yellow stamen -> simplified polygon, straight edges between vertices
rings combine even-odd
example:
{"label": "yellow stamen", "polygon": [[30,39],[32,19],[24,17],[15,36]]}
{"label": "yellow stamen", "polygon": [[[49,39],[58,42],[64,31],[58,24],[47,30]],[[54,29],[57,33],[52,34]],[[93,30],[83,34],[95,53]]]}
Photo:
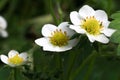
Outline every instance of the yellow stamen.
{"label": "yellow stamen", "polygon": [[69,39],[66,32],[62,32],[62,30],[60,29],[58,30],[57,28],[56,31],[55,30],[52,34],[51,32],[52,37],[50,37],[50,41],[53,45],[61,47],[62,46],[64,46],[68,44],[68,41]]}
{"label": "yellow stamen", "polygon": [[88,18],[87,16],[85,20],[83,20],[82,27],[83,28],[90,34],[95,35],[96,35],[100,34],[100,30],[103,28],[102,24],[103,23],[97,20],[96,19],[94,16]]}
{"label": "yellow stamen", "polygon": [[23,58],[22,58],[17,54],[13,57],[8,59],[8,62],[12,64],[17,65],[21,64],[23,62]]}

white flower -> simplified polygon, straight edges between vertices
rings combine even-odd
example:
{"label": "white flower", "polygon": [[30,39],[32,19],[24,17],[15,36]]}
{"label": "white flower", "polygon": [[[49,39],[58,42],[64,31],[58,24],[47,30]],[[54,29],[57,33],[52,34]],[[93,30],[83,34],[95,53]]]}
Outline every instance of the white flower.
{"label": "white flower", "polygon": [[43,26],[42,31],[42,35],[45,37],[37,39],[35,41],[36,45],[37,43],[38,45],[43,47],[43,50],[47,51],[60,52],[72,49],[72,47],[74,47],[77,43],[77,39],[74,39],[70,40],[70,38],[75,32],[69,28],[67,27],[69,26],[68,22],[63,22],[57,27],[51,24],[47,24]]}
{"label": "white flower", "polygon": [[1,55],[0,57],[2,62],[12,67],[23,65],[27,60],[27,54],[28,53],[24,52],[20,54],[18,54],[20,53],[14,50],[12,50],[8,53],[8,57],[5,55]]}
{"label": "white flower", "polygon": [[87,5],[84,5],[79,11],[79,12],[74,11],[70,13],[70,17],[71,21],[73,24],[74,25],[70,25],[70,28],[74,30],[78,33],[82,34],[86,34],[88,37],[88,38],[90,41],[91,42],[97,41],[103,43],[108,43],[109,41],[110,40],[106,37],[110,37],[115,31],[116,30],[108,28],[110,21],[108,21],[108,18],[106,13],[102,10],[95,10],[91,7]]}
{"label": "white flower", "polygon": [[8,34],[6,30],[7,24],[6,20],[1,16],[0,17],[0,36],[5,37],[9,36],[8,35]]}

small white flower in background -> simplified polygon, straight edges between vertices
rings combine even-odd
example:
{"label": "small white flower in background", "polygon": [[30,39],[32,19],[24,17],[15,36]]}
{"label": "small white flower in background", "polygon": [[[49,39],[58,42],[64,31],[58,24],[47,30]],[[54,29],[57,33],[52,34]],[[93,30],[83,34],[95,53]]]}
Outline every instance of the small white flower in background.
{"label": "small white flower in background", "polygon": [[3,38],[8,37],[8,34],[6,30],[7,24],[6,20],[1,16],[0,17],[0,36],[5,37]]}
{"label": "small white flower in background", "polygon": [[18,54],[20,53],[14,50],[12,50],[8,53],[8,57],[5,55],[1,55],[0,57],[2,62],[12,67],[19,66],[25,64],[26,60],[27,62],[27,57],[28,57],[26,52],[25,52]]}
{"label": "small white flower in background", "polygon": [[70,28],[74,30],[78,33],[82,34],[86,34],[88,38],[90,41],[91,42],[97,41],[103,43],[108,43],[109,41],[110,40],[106,37],[109,37],[116,31],[113,29],[108,28],[108,27],[110,23],[110,21],[108,21],[108,18],[106,13],[104,12],[106,11],[100,10],[95,10],[91,7],[87,5],[85,5],[78,11],[80,12],[75,11],[71,12],[70,15],[71,23],[72,21],[73,25],[70,25]]}
{"label": "small white flower in background", "polygon": [[70,37],[74,35],[72,34],[76,33],[67,26],[69,26],[68,22],[62,22],[57,28],[55,25],[49,24],[44,25],[42,29],[42,35],[45,37],[37,39],[35,41],[36,45],[37,43],[38,45],[43,47],[43,50],[47,51],[60,52],[61,52],[72,49],[72,47],[74,47],[77,43],[78,42],[77,39],[74,39],[70,40]]}

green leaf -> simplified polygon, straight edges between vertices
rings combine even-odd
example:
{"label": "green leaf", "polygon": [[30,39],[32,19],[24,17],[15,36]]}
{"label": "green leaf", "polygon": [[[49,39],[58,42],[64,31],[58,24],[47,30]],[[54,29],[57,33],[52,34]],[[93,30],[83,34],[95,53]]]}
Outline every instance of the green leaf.
{"label": "green leaf", "polygon": [[111,37],[110,40],[111,42],[120,43],[120,31],[116,31]]}
{"label": "green leaf", "polygon": [[1,68],[0,71],[0,80],[8,80],[8,79],[10,75],[11,71],[10,67],[5,66]]}
{"label": "green leaf", "polygon": [[20,68],[16,68],[14,74],[16,78],[15,80],[29,80],[24,76],[23,75]]}
{"label": "green leaf", "polygon": [[109,27],[112,28],[119,30],[120,30],[120,19],[118,20],[114,20],[110,23]]}
{"label": "green leaf", "polygon": [[119,43],[117,50],[117,55],[120,56],[120,45]]}
{"label": "green leaf", "polygon": [[112,14],[111,17],[113,19],[120,19],[120,12],[119,12]]}
{"label": "green leaf", "polygon": [[120,65],[119,61],[115,60],[112,59],[114,58],[101,57],[97,57],[96,59],[96,63],[94,67],[94,71],[92,75],[91,74],[91,79],[88,80],[119,80],[120,78],[119,79],[120,70],[119,69]]}

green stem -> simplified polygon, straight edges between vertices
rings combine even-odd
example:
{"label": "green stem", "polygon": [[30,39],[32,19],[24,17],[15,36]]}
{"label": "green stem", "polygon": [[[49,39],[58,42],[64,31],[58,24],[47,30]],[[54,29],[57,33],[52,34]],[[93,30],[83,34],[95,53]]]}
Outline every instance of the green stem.
{"label": "green stem", "polygon": [[76,77],[80,72],[87,62],[92,58],[93,58],[96,53],[93,53],[89,55],[86,60],[83,61],[83,62],[76,70],[72,75],[71,73],[70,80],[75,80]]}
{"label": "green stem", "polygon": [[16,77],[17,72],[17,68],[13,68],[13,70],[14,80],[17,80],[17,75]]}
{"label": "green stem", "polygon": [[59,22],[60,24],[63,20],[63,14],[62,10],[60,6],[60,2],[58,0],[57,4],[59,16]]}
{"label": "green stem", "polygon": [[93,68],[95,61],[96,56],[95,55],[92,59],[88,68],[89,68],[83,80],[89,80],[89,77],[93,69]]}
{"label": "green stem", "polygon": [[13,12],[14,12],[17,5],[19,1],[20,0],[11,0],[11,4],[10,4],[8,12],[6,14],[8,18],[10,18]]}
{"label": "green stem", "polygon": [[55,54],[56,66],[56,67],[60,73],[60,80],[63,80],[63,66],[62,59],[59,53],[56,54],[55,52]]}
{"label": "green stem", "polygon": [[62,65],[61,67],[62,63],[61,65],[62,60],[61,62],[61,57],[59,53],[57,54],[56,55],[56,60],[57,68],[60,69],[61,69]]}
{"label": "green stem", "polygon": [[66,72],[65,80],[69,80],[70,75],[73,67],[74,65],[75,60],[77,55],[77,53],[74,53],[72,50],[70,54],[69,53],[69,57],[68,61],[69,59],[68,63],[67,67],[68,65]]}
{"label": "green stem", "polygon": [[98,53],[101,55],[102,54],[101,50],[102,51],[100,43],[98,43],[98,47],[99,49]]}
{"label": "green stem", "polygon": [[52,5],[53,5],[52,2],[52,0],[49,0],[49,3],[50,11],[55,23],[58,25],[59,23],[54,11],[54,9]]}
{"label": "green stem", "polygon": [[34,46],[29,50],[26,52],[30,53],[33,53],[38,47],[38,45],[34,44],[36,45],[32,45]]}
{"label": "green stem", "polygon": [[[28,51],[27,51],[29,54],[29,58],[27,59],[31,62],[33,63],[31,63],[29,68],[34,71],[33,72],[37,71],[36,70],[34,63],[33,52],[34,54],[34,51],[39,47],[37,45],[33,45],[33,47]],[[33,76],[31,80],[35,80],[35,76]]]}

